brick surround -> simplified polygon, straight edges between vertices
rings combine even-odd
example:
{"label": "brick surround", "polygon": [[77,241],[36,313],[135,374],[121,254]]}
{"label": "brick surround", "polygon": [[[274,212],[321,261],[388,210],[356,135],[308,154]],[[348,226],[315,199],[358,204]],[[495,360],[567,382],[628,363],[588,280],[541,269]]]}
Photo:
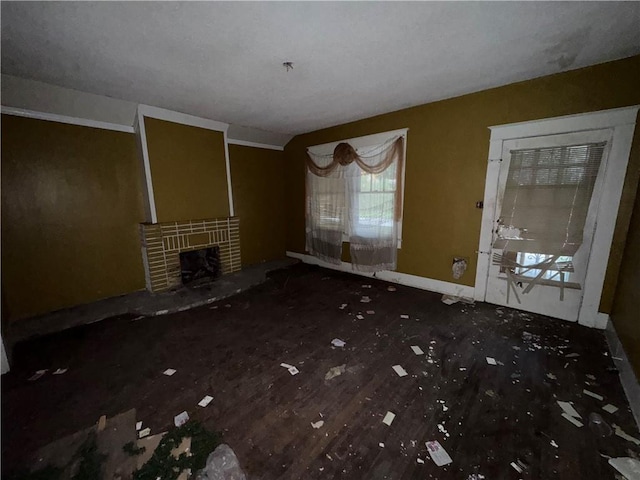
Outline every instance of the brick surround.
{"label": "brick surround", "polygon": [[222,275],[241,270],[239,223],[239,217],[224,218],[170,222],[152,224],[148,223],[140,224],[142,251],[147,289],[151,292],[160,292],[182,285],[179,256],[180,252],[218,246],[220,250],[220,261]]}

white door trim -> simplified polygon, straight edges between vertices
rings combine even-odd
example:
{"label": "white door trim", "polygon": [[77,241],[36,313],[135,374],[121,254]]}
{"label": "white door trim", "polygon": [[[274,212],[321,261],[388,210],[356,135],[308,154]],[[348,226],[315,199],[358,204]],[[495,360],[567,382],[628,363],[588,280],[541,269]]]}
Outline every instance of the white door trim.
{"label": "white door trim", "polygon": [[602,329],[606,328],[608,316],[598,311],[620,202],[639,105],[635,106],[512,124],[490,127],[491,131],[484,199],[484,206],[478,252],[477,270],[474,293],[474,299],[484,302],[486,294],[486,284],[489,272],[493,223],[497,203],[498,181],[503,143],[506,140],[591,130],[612,129],[612,138],[605,172],[603,193],[598,208],[598,220],[594,234],[590,260],[587,269],[584,287],[584,296],[578,317],[578,323],[588,326]]}

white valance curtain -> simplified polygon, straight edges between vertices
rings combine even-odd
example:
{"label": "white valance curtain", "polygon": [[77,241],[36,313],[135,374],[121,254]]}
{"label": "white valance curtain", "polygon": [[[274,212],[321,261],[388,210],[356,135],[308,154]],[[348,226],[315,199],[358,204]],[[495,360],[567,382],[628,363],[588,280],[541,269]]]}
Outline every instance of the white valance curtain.
{"label": "white valance curtain", "polygon": [[395,135],[384,143],[356,150],[347,142],[339,143],[331,154],[319,155],[308,150],[306,180],[306,248],[313,255],[325,261],[336,264],[341,263],[342,242],[346,237],[350,244],[351,262],[354,269],[370,272],[395,269],[397,265],[398,228],[402,212],[402,189],[404,150],[404,137]]}

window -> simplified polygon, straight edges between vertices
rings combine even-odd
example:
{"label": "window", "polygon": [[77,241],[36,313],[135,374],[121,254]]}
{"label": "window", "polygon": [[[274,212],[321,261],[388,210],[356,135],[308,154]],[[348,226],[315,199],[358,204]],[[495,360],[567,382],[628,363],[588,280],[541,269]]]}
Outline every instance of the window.
{"label": "window", "polygon": [[374,264],[381,268],[395,266],[396,251],[400,246],[401,236],[406,130],[399,130],[309,148],[307,154],[306,197],[306,218],[307,250],[320,258],[334,263],[338,262],[343,242],[349,242],[352,255],[352,264],[359,255],[366,266],[373,268]]}

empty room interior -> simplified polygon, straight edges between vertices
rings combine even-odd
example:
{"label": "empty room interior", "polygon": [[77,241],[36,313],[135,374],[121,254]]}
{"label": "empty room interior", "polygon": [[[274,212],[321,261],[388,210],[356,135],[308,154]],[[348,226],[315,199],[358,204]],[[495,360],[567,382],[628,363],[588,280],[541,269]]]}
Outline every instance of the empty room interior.
{"label": "empty room interior", "polygon": [[3,478],[65,480],[441,479],[446,480],[549,479],[640,480],[640,127],[640,2],[1,2],[1,445]]}

